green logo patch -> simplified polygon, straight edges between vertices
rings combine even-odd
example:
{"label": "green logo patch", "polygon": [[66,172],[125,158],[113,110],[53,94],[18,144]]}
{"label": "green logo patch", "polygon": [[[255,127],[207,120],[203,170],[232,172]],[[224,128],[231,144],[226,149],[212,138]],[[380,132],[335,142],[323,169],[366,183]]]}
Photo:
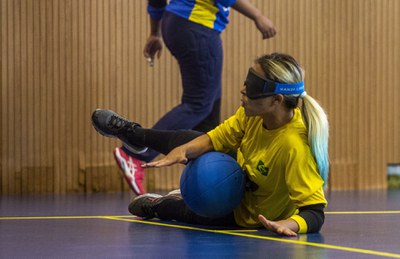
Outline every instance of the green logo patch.
{"label": "green logo patch", "polygon": [[262,175],[267,176],[268,176],[269,170],[269,169],[261,160],[258,162],[257,169],[256,167],[257,171],[259,171]]}

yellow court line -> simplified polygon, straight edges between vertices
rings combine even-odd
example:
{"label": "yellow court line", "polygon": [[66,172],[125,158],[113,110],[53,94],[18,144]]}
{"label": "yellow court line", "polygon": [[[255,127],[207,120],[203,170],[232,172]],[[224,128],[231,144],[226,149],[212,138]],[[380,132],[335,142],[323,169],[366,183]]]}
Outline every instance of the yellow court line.
{"label": "yellow court line", "polygon": [[303,241],[288,239],[256,235],[243,233],[239,233],[235,231],[225,230],[218,230],[208,229],[186,226],[170,224],[163,223],[159,222],[139,220],[133,219],[128,219],[110,216],[111,217],[105,217],[105,219],[120,221],[124,221],[145,224],[175,228],[190,230],[206,232],[223,234],[237,236],[266,240],[302,245],[315,247],[329,249],[351,252],[388,257],[396,258],[400,258],[400,254],[363,249],[341,246]]}
{"label": "yellow court line", "polygon": [[124,221],[140,223],[151,225],[161,226],[168,227],[184,229],[188,230],[192,230],[210,232],[217,233],[221,231],[243,232],[258,232],[258,230],[256,229],[243,229],[225,230],[221,230],[211,229],[201,228],[190,226],[181,225],[158,222],[139,219],[128,219],[123,216],[124,217],[114,216],[105,216],[104,219],[114,220],[119,221]]}

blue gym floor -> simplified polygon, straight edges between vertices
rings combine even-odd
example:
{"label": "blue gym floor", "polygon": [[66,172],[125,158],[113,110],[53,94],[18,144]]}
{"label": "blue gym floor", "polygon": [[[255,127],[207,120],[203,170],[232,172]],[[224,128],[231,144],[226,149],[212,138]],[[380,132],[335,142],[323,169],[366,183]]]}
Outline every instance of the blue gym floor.
{"label": "blue gym floor", "polygon": [[209,229],[196,226],[191,226],[157,220],[143,221],[128,214],[126,209],[132,196],[127,193],[113,194],[32,195],[19,197],[7,196],[0,197],[0,258],[378,258],[387,257],[400,258],[400,190],[392,191],[379,191],[363,191],[331,192],[327,194],[329,204],[326,213],[325,225],[319,234],[302,234],[295,238],[280,237],[266,230],[239,230]]}

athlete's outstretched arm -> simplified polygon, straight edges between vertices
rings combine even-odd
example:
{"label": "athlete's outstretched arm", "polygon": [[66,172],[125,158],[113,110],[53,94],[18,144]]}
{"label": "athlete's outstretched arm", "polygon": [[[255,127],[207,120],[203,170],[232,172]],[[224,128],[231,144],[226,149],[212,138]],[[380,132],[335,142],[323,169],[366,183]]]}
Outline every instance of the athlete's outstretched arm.
{"label": "athlete's outstretched arm", "polygon": [[143,164],[142,167],[161,167],[168,166],[179,163],[183,164],[187,163],[189,159],[192,159],[197,157],[204,153],[214,150],[212,142],[210,138],[207,134],[205,134],[198,137],[187,143],[177,147],[170,151],[163,159]]}

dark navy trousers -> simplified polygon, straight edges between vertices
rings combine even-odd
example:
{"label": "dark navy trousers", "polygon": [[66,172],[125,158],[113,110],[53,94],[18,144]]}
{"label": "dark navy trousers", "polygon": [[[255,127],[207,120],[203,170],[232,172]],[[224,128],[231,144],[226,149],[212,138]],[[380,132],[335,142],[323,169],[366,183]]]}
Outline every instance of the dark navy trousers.
{"label": "dark navy trousers", "polygon": [[[199,131],[206,132],[216,127],[220,122],[221,88],[221,80],[223,56],[222,42],[220,36],[220,32],[214,30],[187,20],[169,12],[165,12],[162,21],[162,35],[166,46],[178,62],[182,81],[183,93],[180,104],[164,115],[153,127],[153,129],[164,130],[191,129]],[[142,155],[132,155],[141,160],[148,162],[154,159],[160,153],[150,149]]]}

